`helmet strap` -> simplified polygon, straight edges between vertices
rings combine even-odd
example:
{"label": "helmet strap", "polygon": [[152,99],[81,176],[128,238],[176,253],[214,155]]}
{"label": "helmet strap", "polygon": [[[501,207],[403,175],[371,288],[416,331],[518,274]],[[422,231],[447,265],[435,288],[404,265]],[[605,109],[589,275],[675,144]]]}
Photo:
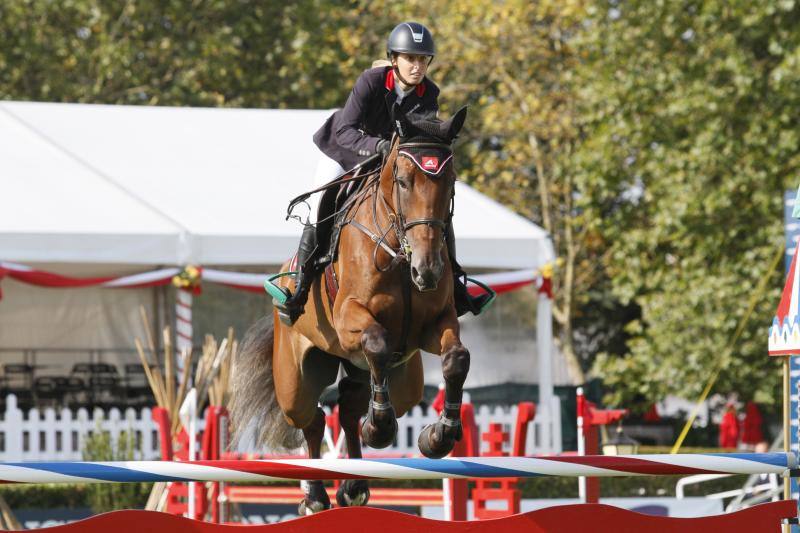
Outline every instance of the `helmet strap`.
{"label": "helmet strap", "polygon": [[395,76],[405,85],[409,87],[416,87],[416,85],[410,83],[403,78],[400,73],[399,68],[395,65],[393,65],[393,68]]}

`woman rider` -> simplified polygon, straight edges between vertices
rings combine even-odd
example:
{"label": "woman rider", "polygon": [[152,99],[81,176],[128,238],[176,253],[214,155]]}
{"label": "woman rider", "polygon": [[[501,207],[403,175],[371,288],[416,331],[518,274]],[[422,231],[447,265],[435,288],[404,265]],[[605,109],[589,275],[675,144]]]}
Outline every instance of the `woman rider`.
{"label": "woman rider", "polygon": [[[322,127],[315,133],[313,140],[322,153],[315,177],[315,184],[327,183],[378,152],[385,158],[390,149],[390,141],[394,128],[389,112],[396,101],[405,113],[434,114],[438,112],[439,89],[425,74],[435,54],[435,45],[430,32],[424,25],[414,22],[406,22],[395,26],[388,39],[387,54],[391,64],[366,70],[359,77],[344,107],[332,114]],[[315,225],[307,225],[304,229],[297,255],[299,270],[296,280],[296,291],[282,304],[276,302],[281,320],[290,325],[302,315],[310,287],[318,271],[315,255],[317,247]],[[456,276],[454,288],[455,303],[459,317],[469,311],[478,314],[483,303],[482,298],[471,298],[458,273],[464,274],[454,261],[455,255],[454,239],[451,224],[446,233],[447,245]]]}

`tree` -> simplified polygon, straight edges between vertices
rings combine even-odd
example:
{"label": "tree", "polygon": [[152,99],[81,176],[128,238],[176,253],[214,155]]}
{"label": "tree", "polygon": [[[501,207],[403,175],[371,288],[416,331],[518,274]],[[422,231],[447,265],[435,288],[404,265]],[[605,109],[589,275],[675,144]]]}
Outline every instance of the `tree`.
{"label": "tree", "polygon": [[236,2],[134,1],[84,0],[61,2],[10,0],[0,5],[0,99],[119,104],[260,107],[330,107],[338,104],[343,92],[340,69],[349,59],[338,44],[342,24],[336,13],[350,14],[330,8],[339,2],[304,0],[289,3],[244,1]]}
{"label": "tree", "polygon": [[579,382],[585,381],[584,369],[592,354],[577,354],[574,347],[575,332],[572,325],[576,314],[589,301],[581,297],[602,275],[602,269],[590,268],[595,249],[573,204],[575,190],[569,166],[569,158],[576,136],[574,101],[570,80],[578,59],[570,39],[585,14],[583,0],[529,2],[525,0],[483,1],[456,4],[442,0],[414,1],[400,3],[382,0],[370,3],[345,49],[363,55],[373,50],[373,57],[382,55],[387,34],[399,20],[417,20],[434,29],[438,54],[429,72],[442,89],[440,100],[445,116],[464,104],[471,105],[467,125],[458,146],[459,178],[544,227],[552,236],[559,261],[554,273],[555,304],[554,309],[560,347],[567,359],[573,377]]}
{"label": "tree", "polygon": [[782,191],[795,186],[798,164],[798,118],[800,38],[800,8],[792,1],[769,3],[685,0],[613,2],[595,6],[577,45],[587,56],[580,72],[581,127],[586,136],[575,156],[580,199],[578,205],[609,250],[604,265],[618,299],[640,305],[642,317],[627,324],[629,352],[622,357],[607,354],[599,358],[595,369],[611,389],[610,401],[623,404],[640,394],[655,400],[671,393],[695,398],[704,387],[740,323],[758,280],[769,275],[768,292],[757,295],[757,307],[729,358],[725,359],[716,390],[765,401],[777,399],[776,363],[766,356],[766,329],[777,305],[782,276],[769,268],[782,239]]}

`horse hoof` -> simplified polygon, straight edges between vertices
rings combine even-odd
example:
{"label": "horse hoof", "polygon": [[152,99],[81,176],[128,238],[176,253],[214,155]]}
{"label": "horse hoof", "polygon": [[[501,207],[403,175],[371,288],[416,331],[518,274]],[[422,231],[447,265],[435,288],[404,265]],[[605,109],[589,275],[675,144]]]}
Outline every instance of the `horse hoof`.
{"label": "horse hoof", "polygon": [[421,453],[426,457],[432,459],[439,459],[444,457],[451,452],[455,444],[456,439],[453,437],[446,437],[440,429],[437,436],[437,428],[438,424],[429,424],[423,429],[418,438],[418,447]]}
{"label": "horse hoof", "polygon": [[300,503],[298,507],[298,516],[304,516],[311,515],[331,508],[329,502],[326,506],[325,502],[317,501],[311,501],[307,499],[303,499]]}
{"label": "horse hoof", "polygon": [[342,483],[337,491],[336,498],[338,506],[343,507],[357,506],[366,505],[370,496],[367,480],[347,480]]}
{"label": "horse hoof", "polygon": [[310,482],[301,482],[301,486],[306,494],[305,498],[301,501],[298,507],[298,514],[301,516],[311,515],[324,510],[330,509],[331,505],[329,497],[322,481],[312,481]]}
{"label": "horse hoof", "polygon": [[387,428],[375,425],[373,421],[369,416],[362,425],[361,433],[363,443],[374,449],[380,449],[385,448],[393,444],[395,438],[398,430],[398,424],[396,419],[392,415],[391,422],[391,426]]}

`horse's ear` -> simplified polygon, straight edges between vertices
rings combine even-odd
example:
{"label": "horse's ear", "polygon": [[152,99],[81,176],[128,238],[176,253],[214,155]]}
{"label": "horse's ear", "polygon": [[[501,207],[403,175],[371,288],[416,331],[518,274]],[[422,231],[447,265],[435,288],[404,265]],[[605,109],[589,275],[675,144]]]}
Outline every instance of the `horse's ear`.
{"label": "horse's ear", "polygon": [[401,110],[397,102],[395,102],[392,108],[392,119],[397,133],[400,138],[406,138],[411,136],[412,125],[406,116]]}
{"label": "horse's ear", "polygon": [[444,124],[442,129],[446,131],[446,137],[450,143],[457,137],[464,124],[467,113],[467,106],[463,106]]}

